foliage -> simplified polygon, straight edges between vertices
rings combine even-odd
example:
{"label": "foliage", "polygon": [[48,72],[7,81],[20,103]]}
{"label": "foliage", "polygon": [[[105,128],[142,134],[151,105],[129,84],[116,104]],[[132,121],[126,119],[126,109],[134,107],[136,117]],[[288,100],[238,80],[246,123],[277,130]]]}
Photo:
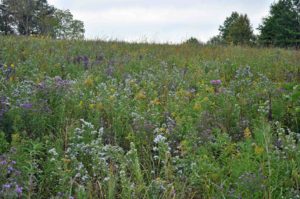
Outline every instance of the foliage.
{"label": "foliage", "polygon": [[279,0],[279,1],[271,5],[270,11],[270,15],[264,19],[262,24],[258,27],[261,32],[259,38],[260,43],[263,45],[283,47],[300,47],[300,11],[299,6],[300,4],[298,0]]}
{"label": "foliage", "polygon": [[6,35],[14,33],[12,25],[13,17],[8,10],[8,6],[5,4],[0,4],[0,33]]}
{"label": "foliage", "polygon": [[192,37],[190,38],[184,42],[182,43],[189,45],[203,45],[203,43],[196,38]]}
{"label": "foliage", "polygon": [[82,39],[84,36],[84,25],[82,21],[76,20],[73,19],[73,16],[69,10],[64,11],[62,10],[56,10],[55,14],[55,18],[59,21],[56,27],[55,28],[55,32],[56,38],[65,39]]}
{"label": "foliage", "polygon": [[299,52],[292,50],[242,47],[238,46],[193,45],[187,44],[175,45],[131,44],[120,42],[87,41],[79,40],[55,40],[37,37],[12,37],[2,36],[0,54],[0,198],[265,198],[295,198],[299,196],[300,164],[299,147],[300,121]]}
{"label": "foliage", "polygon": [[48,4],[47,0],[3,0],[0,6],[0,18],[1,16],[0,32],[6,35],[16,33],[14,34],[27,35],[41,35],[48,36],[54,38],[59,38],[72,39],[83,38],[84,31],[84,27],[83,22],[73,19],[73,15],[67,10],[65,11],[57,9],[52,6]]}
{"label": "foliage", "polygon": [[239,44],[240,45],[245,45],[253,43],[254,35],[253,36],[253,31],[251,26],[250,21],[247,15],[240,14],[236,12],[233,12],[230,16],[225,19],[224,23],[219,29],[221,37],[226,43],[231,44],[231,43],[235,45]]}
{"label": "foliage", "polygon": [[207,41],[207,44],[210,45],[219,45],[224,44],[224,42],[221,37],[220,35],[216,35],[218,36],[214,36]]}

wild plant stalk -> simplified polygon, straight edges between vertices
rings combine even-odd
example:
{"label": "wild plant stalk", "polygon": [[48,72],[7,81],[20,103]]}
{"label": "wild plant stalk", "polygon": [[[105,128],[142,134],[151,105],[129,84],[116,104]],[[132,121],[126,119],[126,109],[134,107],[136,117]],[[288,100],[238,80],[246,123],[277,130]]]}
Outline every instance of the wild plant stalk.
{"label": "wild plant stalk", "polygon": [[[267,122],[263,122],[262,130],[264,141],[265,148],[266,152],[267,159],[268,175],[269,180],[272,176],[271,159],[271,155],[269,147],[271,142],[270,131],[270,126],[265,123]],[[273,190],[270,184],[268,186],[268,198],[271,199],[272,199],[272,194]]]}
{"label": "wild plant stalk", "polygon": [[130,150],[127,154],[128,158],[130,158],[132,170],[135,181],[135,183],[137,187],[136,189],[137,193],[142,193],[142,191],[144,188],[144,184],[143,175],[140,167],[140,163],[138,155],[137,150],[134,143],[132,141],[130,144]]}

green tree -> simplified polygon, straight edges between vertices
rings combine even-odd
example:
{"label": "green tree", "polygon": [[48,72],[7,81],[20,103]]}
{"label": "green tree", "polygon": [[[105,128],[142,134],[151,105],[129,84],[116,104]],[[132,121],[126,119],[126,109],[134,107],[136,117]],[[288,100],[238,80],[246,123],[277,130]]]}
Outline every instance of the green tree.
{"label": "green tree", "polygon": [[33,33],[34,27],[35,17],[35,13],[34,13],[36,5],[36,1],[32,0],[3,0],[3,5],[4,5],[8,8],[8,12],[13,16],[14,24],[16,25],[18,33],[24,35],[29,35]]}
{"label": "green tree", "polygon": [[45,35],[50,36],[54,38],[71,39],[76,39],[84,37],[84,25],[81,21],[73,19],[73,16],[69,10],[64,11],[57,9],[52,6],[48,4],[47,0],[2,0],[2,2],[0,5],[0,33],[5,34],[9,34],[14,32],[21,35]]}
{"label": "green tree", "polygon": [[230,17],[226,18],[223,25],[219,27],[220,35],[221,39],[226,43],[228,44],[241,45],[246,45],[250,44],[254,42],[254,36],[250,21],[247,15],[240,14],[236,12],[233,12]]}
{"label": "green tree", "polygon": [[224,42],[221,36],[219,35],[217,35],[212,37],[207,41],[208,46],[209,45],[220,45],[224,44]]}
{"label": "green tree", "polygon": [[279,1],[271,5],[270,11],[270,15],[266,18],[264,18],[263,22],[258,28],[260,31],[259,42],[263,45],[283,47],[300,47],[300,0],[280,0]]}
{"label": "green tree", "polygon": [[203,45],[204,43],[200,41],[196,38],[194,37],[190,37],[190,38],[183,42],[183,44],[194,45]]}
{"label": "green tree", "polygon": [[52,6],[48,5],[47,1],[45,0],[41,0],[37,2],[36,9],[36,30],[37,34],[45,35],[50,36],[55,38],[56,37],[55,32],[55,28],[54,30],[55,25],[59,23],[55,16],[56,9]]}
{"label": "green tree", "polygon": [[232,12],[231,16],[226,18],[222,26],[219,27],[220,35],[223,40],[224,40],[228,37],[230,28],[239,17],[239,14],[236,12]]}
{"label": "green tree", "polygon": [[8,35],[9,34],[13,34],[14,32],[13,26],[12,21],[13,23],[13,17],[9,11],[8,6],[4,4],[0,4],[0,34]]}
{"label": "green tree", "polygon": [[85,31],[83,22],[78,20],[74,20],[73,17],[73,16],[69,10],[61,10],[57,9],[55,13],[55,18],[56,18],[58,22],[55,28],[55,30],[56,38],[63,39],[81,39],[84,37],[84,33]]}

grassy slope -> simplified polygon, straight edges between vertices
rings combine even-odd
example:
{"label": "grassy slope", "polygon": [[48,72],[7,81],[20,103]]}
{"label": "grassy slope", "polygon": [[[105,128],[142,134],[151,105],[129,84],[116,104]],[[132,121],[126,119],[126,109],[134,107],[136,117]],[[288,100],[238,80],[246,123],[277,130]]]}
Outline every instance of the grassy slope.
{"label": "grassy slope", "polygon": [[[225,197],[262,198],[295,197],[299,192],[300,169],[299,146],[294,141],[299,133],[299,85],[300,51],[262,48],[177,45],[132,44],[116,42],[88,41],[60,41],[36,38],[8,37],[0,37],[0,62],[15,70],[6,78],[2,72],[0,96],[8,99],[10,105],[0,126],[10,145],[1,149],[6,158],[17,160],[17,168],[22,171],[22,176],[16,180],[24,187],[24,195],[35,197],[44,197],[55,196],[58,192],[84,199],[89,196],[111,198],[119,197],[126,198],[202,198]],[[104,166],[96,153],[83,152],[83,148],[76,148],[75,143],[84,143],[90,148],[104,152],[107,159]],[[101,138],[90,134],[91,129],[80,125],[80,119],[91,122],[96,130],[103,127]],[[76,127],[86,128],[83,141],[77,137]],[[75,177],[78,172],[88,172],[88,180]],[[209,83],[214,79],[220,79],[223,83],[219,86],[214,86]],[[7,151],[10,146],[18,149],[15,155]],[[99,140],[100,149],[91,144],[94,139]],[[81,171],[76,170],[81,161],[84,167]],[[56,156],[49,150],[53,148],[58,152]],[[0,183],[10,181],[2,176]],[[78,153],[72,160],[72,150]],[[31,108],[21,107],[30,102]],[[31,166],[31,170],[25,169]]]}

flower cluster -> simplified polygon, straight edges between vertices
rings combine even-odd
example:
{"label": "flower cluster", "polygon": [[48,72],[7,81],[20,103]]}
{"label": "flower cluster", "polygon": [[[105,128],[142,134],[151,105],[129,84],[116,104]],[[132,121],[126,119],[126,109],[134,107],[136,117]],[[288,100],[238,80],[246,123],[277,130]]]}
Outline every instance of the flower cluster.
{"label": "flower cluster", "polygon": [[8,98],[6,97],[0,97],[0,121],[2,120],[4,115],[9,109],[9,105]]}
{"label": "flower cluster", "polygon": [[222,83],[221,80],[211,80],[210,83],[214,86],[222,85],[220,84]]}
{"label": "flower cluster", "polygon": [[0,188],[0,196],[1,198],[20,197],[22,196],[23,188],[19,183],[20,174],[22,173],[15,168],[16,162],[17,161],[11,160],[6,156],[1,154],[0,159],[0,184],[2,185]]}
{"label": "flower cluster", "polygon": [[0,78],[3,78],[3,76],[5,80],[12,80],[13,77],[16,73],[15,65],[13,64],[8,65],[4,64],[1,64],[0,62]]}
{"label": "flower cluster", "polygon": [[67,150],[67,158],[71,159],[71,164],[73,168],[74,174],[74,179],[80,184],[85,184],[89,181],[95,178],[103,176],[105,173],[108,177],[109,171],[109,162],[117,158],[122,155],[123,151],[120,147],[109,145],[104,145],[102,139],[104,128],[100,128],[97,132],[95,129],[94,125],[82,119],[81,120],[82,125],[81,128],[76,128],[70,142],[69,146]]}

